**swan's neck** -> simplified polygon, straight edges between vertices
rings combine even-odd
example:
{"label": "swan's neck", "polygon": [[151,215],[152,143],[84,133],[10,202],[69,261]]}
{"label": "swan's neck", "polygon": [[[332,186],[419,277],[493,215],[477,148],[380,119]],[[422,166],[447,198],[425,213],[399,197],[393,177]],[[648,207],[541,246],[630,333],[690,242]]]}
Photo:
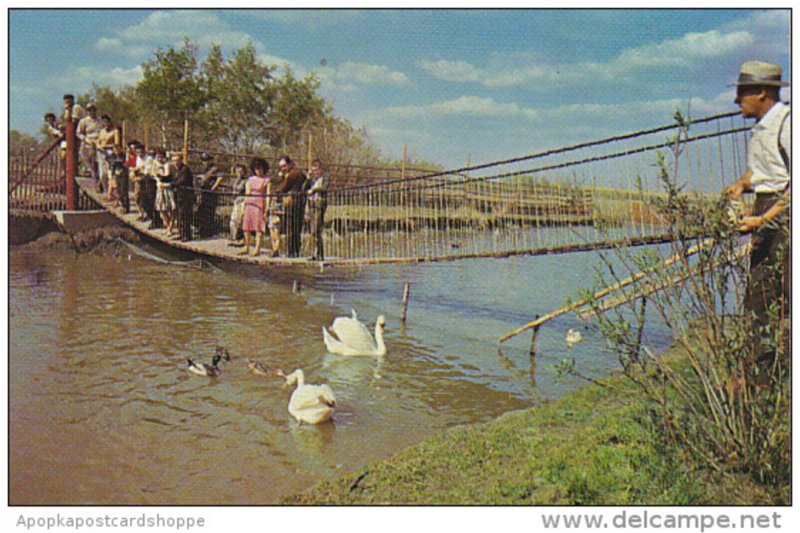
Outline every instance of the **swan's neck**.
{"label": "swan's neck", "polygon": [[376,323],[375,330],[375,342],[377,351],[381,353],[385,351],[385,345],[383,335],[383,327]]}
{"label": "swan's neck", "polygon": [[300,387],[304,386],[304,374],[302,370],[299,369],[294,372],[296,383],[296,387]]}

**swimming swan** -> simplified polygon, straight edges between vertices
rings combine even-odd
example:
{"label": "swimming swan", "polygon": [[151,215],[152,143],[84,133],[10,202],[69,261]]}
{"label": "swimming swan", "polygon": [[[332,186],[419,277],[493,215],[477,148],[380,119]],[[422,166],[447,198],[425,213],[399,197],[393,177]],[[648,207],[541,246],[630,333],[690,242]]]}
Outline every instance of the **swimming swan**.
{"label": "swimming swan", "polygon": [[376,322],[374,340],[365,324],[358,320],[356,313],[353,309],[351,317],[336,317],[330,329],[337,337],[333,337],[323,325],[323,338],[328,351],[333,354],[356,356],[360,355],[371,356],[382,356],[386,354],[386,348],[383,337],[385,322],[384,315],[379,316]]}
{"label": "swimming swan", "polygon": [[313,424],[318,424],[330,420],[335,410],[336,398],[330,386],[326,384],[318,385],[305,384],[303,369],[297,369],[286,377],[286,385],[291,386],[297,385],[291,396],[288,406],[288,410],[298,421]]}
{"label": "swimming swan", "polygon": [[570,328],[567,332],[566,337],[566,341],[569,348],[578,343],[582,341],[582,336],[580,332],[574,329]]}

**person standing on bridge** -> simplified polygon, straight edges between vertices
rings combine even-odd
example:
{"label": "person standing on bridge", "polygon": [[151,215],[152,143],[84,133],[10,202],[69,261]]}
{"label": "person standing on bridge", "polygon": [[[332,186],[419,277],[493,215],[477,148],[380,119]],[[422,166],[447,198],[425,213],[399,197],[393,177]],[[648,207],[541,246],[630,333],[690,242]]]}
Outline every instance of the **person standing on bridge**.
{"label": "person standing on bridge", "polygon": [[130,213],[130,208],[129,186],[128,175],[128,168],[126,164],[126,155],[122,144],[116,144],[107,160],[109,169],[109,182],[110,186],[115,185],[118,193],[120,204],[124,213]]}
{"label": "person standing on bridge", "polygon": [[193,210],[195,198],[195,193],[193,189],[193,176],[190,168],[183,162],[183,155],[179,152],[174,152],[171,158],[170,181],[174,190],[177,207],[177,221],[180,241],[186,242],[192,240],[192,228]]}
{"label": "person standing on bridge", "polygon": [[312,162],[309,172],[310,185],[307,191],[307,209],[310,225],[311,246],[312,252],[311,260],[318,261],[324,261],[323,231],[324,229],[324,217],[327,206],[327,199],[328,179],[325,175],[320,159],[316,159]]}
{"label": "person standing on bridge", "polygon": [[66,122],[67,115],[69,115],[72,121],[76,122],[76,123],[86,116],[86,112],[80,105],[76,104],[74,95],[70,94],[65,94],[63,97],[63,109],[64,109],[62,118],[64,125]]}
{"label": "person standing on bridge", "polygon": [[175,199],[175,195],[171,185],[172,174],[169,167],[166,163],[166,152],[162,149],[158,149],[156,153],[155,159],[151,167],[151,172],[154,179],[156,190],[154,205],[154,209],[160,216],[167,235],[171,235],[174,223],[174,215],[177,205]]}
{"label": "person standing on bridge", "polygon": [[204,238],[213,236],[215,229],[215,220],[217,201],[217,195],[215,191],[221,183],[224,177],[211,154],[205,152],[199,157],[205,166],[202,172],[195,179],[196,198],[197,202],[195,210],[195,224],[199,238]]}
{"label": "person standing on bridge", "polygon": [[282,156],[279,161],[280,193],[284,194],[283,201],[285,228],[287,236],[287,257],[300,257],[301,237],[304,218],[306,199],[306,175],[298,168],[290,157]]}
{"label": "person standing on bridge", "polygon": [[76,136],[81,141],[80,152],[80,158],[85,168],[96,182],[100,179],[97,169],[97,144],[100,132],[103,127],[102,121],[97,116],[96,106],[92,103],[86,106],[87,115],[80,120],[77,127]]}
{"label": "person standing on bridge", "polygon": [[[53,142],[60,138],[63,139],[65,135],[65,124],[58,124],[56,114],[48,111],[44,116],[46,132]],[[65,160],[67,144],[66,140],[61,140],[59,147],[59,157],[62,162],[61,165],[63,168],[63,160]]]}
{"label": "person standing on bridge", "polygon": [[97,137],[97,165],[101,183],[103,190],[108,192],[109,201],[113,201],[110,189],[108,185],[110,174],[109,166],[106,161],[107,157],[110,156],[115,146],[120,143],[120,133],[108,115],[103,115],[101,118],[102,127]]}
{"label": "person standing on bridge", "polygon": [[767,325],[779,323],[790,312],[791,274],[788,233],[789,229],[787,208],[790,196],[791,148],[791,117],[789,107],[780,101],[780,88],[790,85],[781,80],[782,70],[780,66],[756,61],[748,61],[742,64],[736,87],[736,103],[741,109],[742,117],[756,119],[748,149],[746,172],[725,190],[730,199],[739,199],[744,192],[755,192],[756,198],[752,215],[743,217],[739,224],[739,231],[752,234],[749,277],[744,302],[746,312],[751,313],[754,339],[750,362],[757,383],[769,384],[769,370],[779,356],[788,353],[788,338],[777,342],[782,348],[778,354],[776,342],[762,339],[760,333]]}
{"label": "person standing on bridge", "polygon": [[255,174],[246,181],[243,221],[244,241],[244,248],[238,255],[248,255],[251,241],[251,235],[255,232],[255,247],[252,255],[258,256],[260,252],[268,214],[267,209],[267,196],[269,192],[270,179],[268,175],[269,165],[267,161],[257,157],[251,161],[251,171]]}
{"label": "person standing on bridge", "polygon": [[234,182],[231,188],[233,196],[233,203],[229,227],[231,244],[235,246],[243,245],[243,241],[239,241],[239,235],[242,229],[247,179],[247,169],[242,163],[238,163],[233,167],[234,178]]}

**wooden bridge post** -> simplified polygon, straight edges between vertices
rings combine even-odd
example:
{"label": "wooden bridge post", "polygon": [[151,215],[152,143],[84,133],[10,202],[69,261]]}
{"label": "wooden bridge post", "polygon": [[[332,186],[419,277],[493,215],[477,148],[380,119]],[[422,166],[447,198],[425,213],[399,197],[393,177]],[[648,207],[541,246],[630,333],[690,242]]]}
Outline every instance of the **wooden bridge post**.
{"label": "wooden bridge post", "polygon": [[[535,357],[536,350],[535,346],[539,331],[540,326],[538,325],[533,328],[533,332],[530,346],[529,350],[529,354],[532,358]],[[536,321],[540,318],[538,314],[535,317]]]}
{"label": "wooden bridge post", "polygon": [[401,164],[401,179],[405,179],[406,171],[407,149],[407,144],[403,144],[403,154]]}
{"label": "wooden bridge post", "polygon": [[65,121],[65,139],[67,143],[67,147],[65,157],[65,173],[66,209],[72,211],[78,209],[78,189],[76,179],[78,163],[78,149],[76,141],[76,122],[73,120],[71,110],[67,110]]}
{"label": "wooden bridge post", "polygon": [[405,283],[403,296],[402,301],[402,307],[400,320],[404,323],[406,322],[408,306],[410,291],[410,283]]}
{"label": "wooden bridge post", "polygon": [[312,134],[310,131],[308,135],[307,158],[307,169],[310,170],[312,163],[312,159],[313,155],[312,148],[313,144],[312,143]]}
{"label": "wooden bridge post", "polygon": [[188,165],[188,157],[189,147],[188,149],[189,141],[189,124],[188,113],[185,118],[184,125],[183,151],[183,157],[184,163]]}

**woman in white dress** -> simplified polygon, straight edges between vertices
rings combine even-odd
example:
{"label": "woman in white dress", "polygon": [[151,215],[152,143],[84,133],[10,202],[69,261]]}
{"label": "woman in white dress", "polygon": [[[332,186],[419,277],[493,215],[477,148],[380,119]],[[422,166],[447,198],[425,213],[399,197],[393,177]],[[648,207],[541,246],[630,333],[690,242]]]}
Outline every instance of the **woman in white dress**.
{"label": "woman in white dress", "polygon": [[153,175],[156,182],[156,188],[155,209],[160,215],[167,234],[173,233],[174,213],[176,206],[175,198],[171,185],[172,178],[169,166],[166,159],[166,152],[163,150],[158,150],[151,169]]}

